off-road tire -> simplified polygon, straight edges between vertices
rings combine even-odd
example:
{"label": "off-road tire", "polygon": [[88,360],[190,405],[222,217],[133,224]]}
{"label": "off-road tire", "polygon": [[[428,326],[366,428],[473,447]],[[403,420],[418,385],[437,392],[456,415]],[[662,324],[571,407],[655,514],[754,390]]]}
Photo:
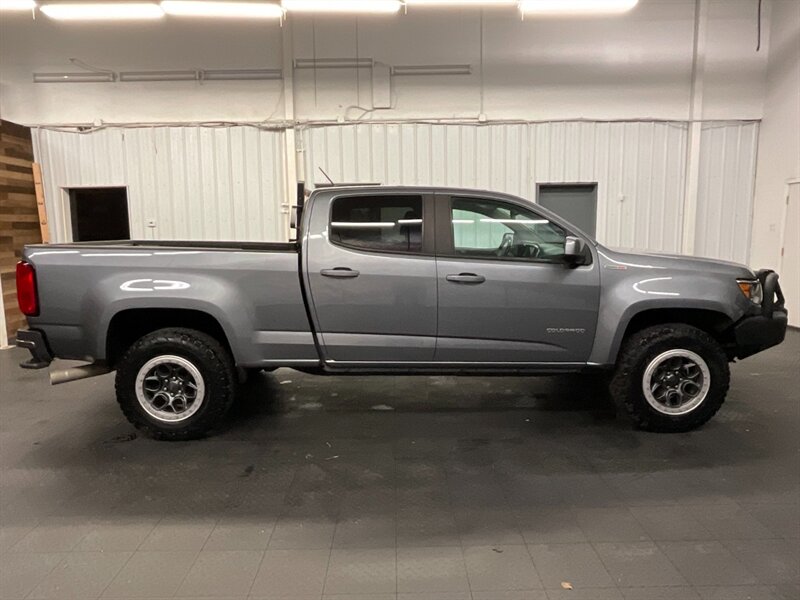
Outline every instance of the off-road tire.
{"label": "off-road tire", "polygon": [[[718,342],[703,330],[685,324],[673,323],[654,326],[640,330],[624,340],[616,368],[609,384],[609,390],[613,398],[624,406],[637,427],[644,430],[659,432],[685,432],[701,426],[714,416],[724,402],[729,386],[730,375],[727,356]],[[684,349],[698,354],[706,363],[710,372],[710,387],[704,400],[689,413],[681,415],[666,415],[655,410],[648,402],[642,389],[643,378],[648,364],[660,354],[673,349]]]}
{"label": "off-road tire", "polygon": [[[236,372],[231,355],[216,339],[202,332],[186,328],[165,328],[150,333],[137,340],[126,352],[117,365],[116,384],[117,400],[126,418],[141,432],[156,439],[174,441],[202,438],[213,428],[218,427],[234,401],[237,384]],[[200,372],[204,381],[205,393],[202,404],[195,414],[183,421],[168,423],[155,419],[144,410],[138,401],[135,387],[138,372],[147,361],[158,356],[167,354],[181,357],[191,362]]]}

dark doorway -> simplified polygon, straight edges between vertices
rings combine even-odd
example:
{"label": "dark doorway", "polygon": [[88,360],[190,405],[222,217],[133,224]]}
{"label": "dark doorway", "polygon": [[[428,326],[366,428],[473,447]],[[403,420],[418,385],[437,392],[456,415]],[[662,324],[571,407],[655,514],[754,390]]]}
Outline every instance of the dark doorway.
{"label": "dark doorway", "polygon": [[538,203],[565,219],[593,237],[596,235],[597,208],[597,183],[589,184],[540,184],[538,190]]}
{"label": "dark doorway", "polygon": [[130,239],[130,231],[128,211],[127,189],[123,187],[108,187],[104,188],[75,188],[69,190],[71,220],[73,241],[92,241],[125,240]]}

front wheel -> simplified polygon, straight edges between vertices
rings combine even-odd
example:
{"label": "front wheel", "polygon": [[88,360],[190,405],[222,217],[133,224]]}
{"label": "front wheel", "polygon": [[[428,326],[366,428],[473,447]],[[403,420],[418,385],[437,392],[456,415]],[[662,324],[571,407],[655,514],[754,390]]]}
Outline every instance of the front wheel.
{"label": "front wheel", "polygon": [[206,334],[192,329],[172,328],[158,330],[142,337],[130,347],[118,364],[116,379],[117,400],[124,414],[132,424],[152,437],[167,440],[183,440],[199,438],[218,425],[232,404],[236,385],[236,374],[230,354],[218,341]]}
{"label": "front wheel", "polygon": [[723,403],[729,386],[729,371],[727,357],[718,342],[701,329],[684,324],[665,324],[647,328],[635,333],[625,341],[610,386],[612,396],[623,403],[635,424],[642,429],[661,432],[680,432],[692,430],[706,423],[719,409]]}

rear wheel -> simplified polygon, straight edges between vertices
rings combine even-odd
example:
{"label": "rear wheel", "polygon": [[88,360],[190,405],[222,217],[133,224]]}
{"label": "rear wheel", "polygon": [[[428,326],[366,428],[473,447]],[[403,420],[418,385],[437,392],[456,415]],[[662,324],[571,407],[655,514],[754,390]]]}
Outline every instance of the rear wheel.
{"label": "rear wheel", "polygon": [[142,337],[130,347],[118,364],[116,380],[117,399],[125,415],[132,424],[152,437],[168,440],[183,440],[201,437],[220,423],[233,402],[236,385],[236,374],[230,354],[219,342],[207,334],[192,329],[173,328],[158,330]]}
{"label": "rear wheel", "polygon": [[610,384],[610,390],[614,398],[622,402],[636,425],[645,430],[665,432],[679,432],[691,430],[707,422],[719,409],[724,401],[729,385],[729,371],[727,357],[718,342],[702,330],[685,324],[665,324],[647,328],[635,333],[624,342],[616,369]]}

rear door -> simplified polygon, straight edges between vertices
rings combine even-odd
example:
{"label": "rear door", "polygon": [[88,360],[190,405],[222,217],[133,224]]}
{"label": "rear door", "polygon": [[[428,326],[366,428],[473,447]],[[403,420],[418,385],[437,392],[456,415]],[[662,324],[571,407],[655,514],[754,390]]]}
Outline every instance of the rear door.
{"label": "rear door", "polygon": [[438,337],[435,357],[438,362],[479,363],[483,365],[517,363],[581,363],[587,361],[594,339],[599,301],[599,271],[596,263],[571,269],[563,260],[565,238],[569,231],[522,203],[471,195],[442,197],[436,196],[438,280],[439,284]]}
{"label": "rear door", "polygon": [[403,363],[432,362],[435,348],[437,311],[436,268],[433,244],[433,215],[431,197],[420,194],[397,194],[355,193],[351,192],[326,200],[321,198],[313,203],[306,253],[306,269],[312,309],[326,361],[330,364],[345,366],[395,366]]}

